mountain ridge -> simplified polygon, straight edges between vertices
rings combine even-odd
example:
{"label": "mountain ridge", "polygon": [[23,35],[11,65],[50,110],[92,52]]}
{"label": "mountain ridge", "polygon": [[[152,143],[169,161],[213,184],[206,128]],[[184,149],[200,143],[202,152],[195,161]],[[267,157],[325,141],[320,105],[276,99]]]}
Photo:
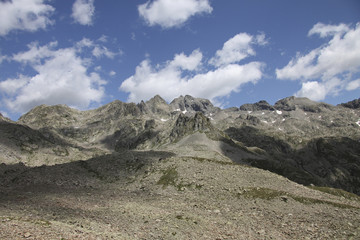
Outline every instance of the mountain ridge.
{"label": "mountain ridge", "polygon": [[[148,101],[137,104],[133,103],[126,103],[116,100],[96,109],[85,111],[80,111],[63,105],[47,106],[43,105],[36,107],[21,117],[17,123],[30,127],[41,132],[47,132],[76,146],[88,148],[98,148],[105,152],[120,151],[124,149],[159,150],[189,135],[199,132],[204,132],[209,139],[220,141],[250,152],[250,159],[244,161],[236,157],[238,161],[278,173],[302,184],[315,184],[340,188],[360,194],[360,188],[353,185],[360,184],[360,179],[357,175],[360,168],[359,160],[360,154],[356,149],[360,149],[359,143],[360,137],[360,112],[354,112],[357,108],[348,108],[346,104],[334,106],[329,104],[314,102],[306,98],[289,97],[277,101],[273,106],[263,100],[256,103],[243,105],[238,108],[224,109],[217,108],[208,100],[194,97],[187,95],[176,98],[169,104],[157,94]],[[326,146],[336,149],[330,151],[336,156],[346,157],[350,163],[339,164],[327,153],[318,148],[326,142]],[[336,141],[341,148],[336,148]],[[354,106],[354,101],[348,104]],[[252,151],[245,149],[257,149]],[[309,157],[311,161],[303,156]],[[342,169],[338,171],[333,169]]]}

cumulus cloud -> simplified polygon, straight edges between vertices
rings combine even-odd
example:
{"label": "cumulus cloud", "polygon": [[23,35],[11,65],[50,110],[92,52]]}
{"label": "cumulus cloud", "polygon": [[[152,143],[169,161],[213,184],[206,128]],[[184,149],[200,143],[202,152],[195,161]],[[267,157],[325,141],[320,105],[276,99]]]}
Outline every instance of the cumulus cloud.
{"label": "cumulus cloud", "polygon": [[[318,34],[321,38],[332,37],[328,42],[304,55],[298,53],[296,57],[289,62],[288,65],[281,69],[276,69],[276,74],[278,79],[298,80],[302,82],[302,89],[298,92],[303,96],[307,96],[315,100],[322,100],[328,95],[335,95],[344,90],[350,90],[354,88],[348,86],[352,80],[351,76],[359,73],[360,69],[360,23],[353,28],[345,24],[333,25],[329,25],[318,23],[309,32],[309,36]],[[313,86],[320,91],[317,97],[314,91],[309,91],[308,86]],[[316,86],[315,81],[319,83]],[[353,86],[357,85],[354,82]]]}
{"label": "cumulus cloud", "polygon": [[241,88],[244,84],[251,83],[255,84],[263,76],[262,69],[264,64],[259,62],[252,62],[242,65],[236,64],[231,62],[222,65],[214,69],[206,70],[206,62],[203,61],[203,54],[197,48],[189,56],[183,53],[175,55],[173,59],[161,65],[152,66],[149,59],[144,60],[140,65],[136,67],[135,74],[124,81],[121,85],[119,89],[129,93],[128,101],[133,102],[137,102],[149,99],[159,93],[165,100],[170,101],[181,95],[189,94],[196,97],[206,98],[220,103],[219,98],[225,97],[229,95],[233,92],[239,92]]}
{"label": "cumulus cloud", "polygon": [[319,101],[324,99],[327,93],[326,94],[326,89],[324,85],[323,84],[316,81],[311,81],[303,83],[302,82],[302,87],[295,95],[295,96],[300,97],[306,97],[315,101]]}
{"label": "cumulus cloud", "polygon": [[95,72],[88,72],[88,59],[79,56],[77,47],[63,48],[57,49],[57,42],[52,42],[44,46],[40,46],[36,43],[30,43],[28,51],[18,53],[13,56],[12,60],[32,67],[36,73],[31,76],[20,75],[17,77],[0,82],[0,91],[4,96],[3,100],[8,109],[13,112],[23,113],[40,104],[48,104],[50,105],[62,103],[76,108],[85,109],[93,102],[100,102],[104,95],[104,90],[103,86],[107,83]]}
{"label": "cumulus cloud", "polygon": [[76,0],[73,5],[72,10],[72,16],[75,21],[76,22],[83,25],[91,25],[93,24],[93,20],[95,9],[94,4],[94,0]]}
{"label": "cumulus cloud", "polygon": [[252,45],[266,45],[265,35],[261,34],[255,37],[246,33],[239,33],[232,38],[225,42],[222,49],[217,51],[214,57],[210,59],[209,63],[217,67],[229,64],[238,62],[249,56],[255,55],[255,51],[253,50]]}
{"label": "cumulus cloud", "polygon": [[184,23],[191,17],[198,14],[207,13],[212,13],[212,8],[210,5],[209,0],[183,0],[179,1],[169,0],[152,0],[138,6],[138,10],[139,14],[146,22],[149,26],[159,25],[164,28],[170,28],[180,26]]}
{"label": "cumulus cloud", "polygon": [[360,79],[356,79],[358,80],[354,80],[348,83],[346,87],[346,90],[350,91],[355,90],[359,88],[360,88]]}
{"label": "cumulus cloud", "polygon": [[5,60],[7,59],[7,56],[5,56],[1,55],[1,51],[0,53],[0,64]]}
{"label": "cumulus cloud", "polygon": [[333,25],[329,25],[321,23],[318,23],[313,26],[313,28],[309,31],[308,36],[310,36],[315,34],[319,34],[319,36],[323,38],[325,37],[332,36],[339,33],[344,33],[348,31],[349,31],[349,27],[345,24]]}
{"label": "cumulus cloud", "polygon": [[55,10],[51,5],[45,4],[45,0],[13,0],[11,1],[0,1],[0,36],[5,36],[10,32],[14,30],[22,30],[29,31],[33,32],[39,29],[44,29],[55,22],[49,18]]}
{"label": "cumulus cloud", "polygon": [[[79,52],[83,51],[84,48],[88,48],[92,49],[91,54],[97,58],[106,57],[112,59],[117,55],[121,55],[123,51],[119,50],[118,52],[114,52],[108,49],[108,48],[101,44],[99,44],[87,38],[83,38],[82,40],[76,43],[76,47]],[[98,42],[104,43],[103,39],[99,37]]]}

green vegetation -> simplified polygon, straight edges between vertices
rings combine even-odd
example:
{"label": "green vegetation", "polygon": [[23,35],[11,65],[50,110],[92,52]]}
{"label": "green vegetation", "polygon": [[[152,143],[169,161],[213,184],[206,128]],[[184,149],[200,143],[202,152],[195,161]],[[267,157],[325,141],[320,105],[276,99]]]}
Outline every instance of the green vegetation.
{"label": "green vegetation", "polygon": [[249,188],[251,189],[246,189],[240,194],[239,192],[238,196],[242,196],[246,198],[257,198],[267,200],[271,200],[277,197],[288,195],[289,194],[283,191],[280,191],[267,188]]}
{"label": "green vegetation", "polygon": [[360,201],[360,196],[356,195],[357,194],[350,193],[341,189],[337,189],[328,187],[310,186],[308,186],[309,188],[323,192],[336,196],[344,197],[344,198],[357,201]]}
{"label": "green vegetation", "polygon": [[178,183],[179,175],[175,167],[170,167],[166,170],[164,170],[162,171],[163,175],[162,175],[157,183],[159,185],[163,185],[163,188],[165,188],[170,185],[175,187],[178,191],[183,191],[187,188],[191,188],[192,187],[199,190],[200,189],[204,186],[200,184],[187,183],[183,181],[180,181],[180,183]]}
{"label": "green vegetation", "polygon": [[255,198],[267,200],[271,200],[275,198],[280,197],[282,196],[291,198],[294,200],[303,204],[326,204],[331,205],[338,208],[358,208],[347,204],[338,203],[330,201],[311,198],[306,197],[298,196],[282,191],[266,188],[250,188],[244,190],[243,193],[238,193],[237,196],[238,197],[242,196],[246,198],[256,199]]}
{"label": "green vegetation", "polygon": [[170,185],[175,186],[176,186],[176,182],[178,178],[178,173],[175,167],[171,167],[166,170],[162,171],[163,173],[163,175],[162,175],[157,183],[159,185],[163,185],[163,188],[165,188]]}
{"label": "green vegetation", "polygon": [[183,160],[185,160],[185,161],[189,159],[191,159],[201,162],[205,162],[216,163],[222,165],[239,165],[233,162],[228,162],[222,161],[211,159],[206,158],[194,157],[187,157],[185,158],[184,156]]}

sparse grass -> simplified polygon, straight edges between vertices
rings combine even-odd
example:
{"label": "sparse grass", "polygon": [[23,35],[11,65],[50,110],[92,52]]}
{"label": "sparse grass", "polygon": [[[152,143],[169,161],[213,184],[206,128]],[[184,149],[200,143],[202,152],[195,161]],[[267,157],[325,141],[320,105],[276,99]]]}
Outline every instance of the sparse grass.
{"label": "sparse grass", "polygon": [[282,191],[266,188],[248,188],[250,189],[245,189],[243,193],[238,193],[237,196],[238,197],[242,196],[246,198],[250,198],[255,199],[255,198],[267,200],[271,200],[278,197],[285,196],[291,198],[296,201],[303,204],[326,204],[331,205],[338,208],[354,208],[358,209],[359,208],[351,205],[333,202],[324,200],[305,197],[299,196]]}
{"label": "sparse grass", "polygon": [[327,193],[333,195],[343,197],[350,200],[360,201],[360,196],[356,195],[356,194],[345,191],[341,189],[337,189],[328,187],[310,186],[308,186],[308,188],[316,190]]}
{"label": "sparse grass", "polygon": [[277,197],[288,195],[286,192],[282,191],[275,190],[267,188],[252,188],[248,189],[245,189],[243,193],[242,194],[238,194],[240,197],[240,195],[245,197],[246,198],[257,198],[267,200],[271,200]]}
{"label": "sparse grass", "polygon": [[239,165],[233,162],[228,162],[222,161],[211,159],[206,158],[194,157],[186,157],[188,158],[183,158],[184,161],[185,159],[185,161],[189,159],[191,159],[201,162],[207,162],[214,163],[222,165]]}
{"label": "sparse grass", "polygon": [[178,178],[178,173],[175,167],[169,167],[167,170],[163,170],[163,175],[162,175],[157,183],[159,185],[163,185],[163,188],[165,188],[170,185],[175,186],[176,186],[176,182]]}
{"label": "sparse grass", "polygon": [[185,181],[180,181],[180,183],[178,183],[179,175],[175,167],[170,167],[167,169],[162,171],[163,175],[160,178],[157,183],[159,185],[163,185],[163,188],[166,188],[168,186],[173,186],[179,191],[183,191],[187,188],[192,188],[192,187],[199,190],[200,189],[204,186],[200,184],[189,183],[183,182]]}

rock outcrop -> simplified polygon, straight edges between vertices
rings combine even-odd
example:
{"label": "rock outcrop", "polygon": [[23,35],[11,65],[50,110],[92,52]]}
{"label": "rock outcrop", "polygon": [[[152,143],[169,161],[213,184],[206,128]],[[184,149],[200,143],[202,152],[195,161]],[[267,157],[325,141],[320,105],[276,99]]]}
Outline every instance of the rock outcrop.
{"label": "rock outcrop", "polygon": [[359,109],[360,107],[360,98],[358,99],[356,99],[352,101],[348,101],[350,102],[340,104],[340,106],[341,106],[353,109]]}
{"label": "rock outcrop", "polygon": [[245,104],[241,106],[240,105],[240,110],[245,111],[253,111],[270,110],[275,110],[273,106],[272,106],[267,102],[264,100],[262,100],[258,102],[253,104]]}
{"label": "rock outcrop", "polygon": [[195,98],[191,96],[187,95],[185,97],[181,96],[177,98],[176,98],[170,103],[170,107],[173,111],[192,112],[192,113],[197,112],[201,112],[205,114],[215,112],[220,109],[215,107],[214,106],[208,99]]}

